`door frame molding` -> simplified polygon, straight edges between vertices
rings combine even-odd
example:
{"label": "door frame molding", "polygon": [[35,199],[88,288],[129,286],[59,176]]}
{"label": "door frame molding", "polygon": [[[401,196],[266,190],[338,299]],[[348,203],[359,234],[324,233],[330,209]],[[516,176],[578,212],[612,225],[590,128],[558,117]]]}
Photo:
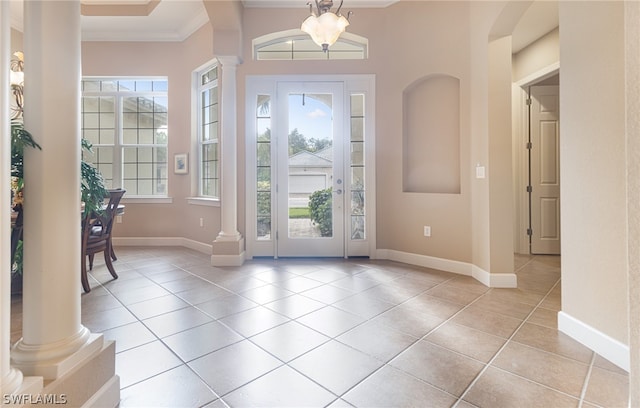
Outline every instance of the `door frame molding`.
{"label": "door frame molding", "polygon": [[[365,174],[366,186],[365,223],[366,239],[355,241],[348,239],[350,228],[349,200],[345,197],[345,204],[343,208],[345,221],[344,238],[345,257],[356,256],[367,256],[374,260],[376,253],[376,200],[375,159],[375,74],[362,74],[342,75],[248,75],[245,79],[245,197],[245,229],[246,259],[251,259],[256,256],[276,256],[275,239],[267,240],[257,240],[256,220],[256,173],[255,169],[256,157],[255,96],[259,94],[270,94],[275,102],[278,82],[340,82],[344,83],[345,112],[349,112],[349,96],[353,93],[365,94],[365,116],[364,131],[366,136],[365,149]],[[345,169],[349,162],[350,149],[344,148]],[[271,117],[273,121],[279,115],[272,105]],[[272,218],[272,232],[275,225]],[[350,194],[350,190],[345,189],[345,193]],[[276,192],[272,191],[272,199]],[[345,115],[345,121],[350,118]],[[272,133],[278,132],[272,128]]]}
{"label": "door frame molding", "polygon": [[515,222],[514,223],[514,249],[516,253],[530,255],[530,241],[527,232],[529,225],[529,195],[526,189],[528,182],[529,172],[528,153],[526,148],[529,135],[529,108],[526,102],[528,98],[528,87],[560,73],[560,64],[558,62],[549,65],[512,84],[512,94],[513,164]]}

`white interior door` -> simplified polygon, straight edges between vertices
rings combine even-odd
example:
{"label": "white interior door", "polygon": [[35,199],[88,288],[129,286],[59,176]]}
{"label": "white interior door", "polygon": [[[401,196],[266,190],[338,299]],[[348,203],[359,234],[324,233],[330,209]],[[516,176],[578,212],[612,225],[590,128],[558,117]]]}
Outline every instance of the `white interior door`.
{"label": "white interior door", "polygon": [[277,215],[276,232],[276,252],[278,257],[305,256],[322,256],[341,257],[345,255],[344,220],[344,199],[345,195],[344,170],[344,95],[343,84],[339,82],[279,82],[277,88],[277,113],[276,155],[275,159],[277,179],[275,202]]}
{"label": "white interior door", "polygon": [[531,96],[530,119],[530,136],[531,140],[530,159],[530,218],[531,254],[560,254],[560,163],[559,140],[560,135],[559,118],[559,91],[558,86],[532,86],[530,90]]}

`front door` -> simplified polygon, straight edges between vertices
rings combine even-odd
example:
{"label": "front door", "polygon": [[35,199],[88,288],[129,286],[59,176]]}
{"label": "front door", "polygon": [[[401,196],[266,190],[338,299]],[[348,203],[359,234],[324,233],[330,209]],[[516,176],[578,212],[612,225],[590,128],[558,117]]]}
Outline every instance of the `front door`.
{"label": "front door", "polygon": [[277,181],[275,199],[277,215],[276,238],[276,254],[281,257],[304,256],[320,256],[341,257],[345,255],[344,220],[344,139],[348,133],[344,127],[344,91],[342,82],[279,82],[277,89],[277,112],[276,157]]}
{"label": "front door", "polygon": [[560,254],[560,195],[559,110],[559,95],[558,86],[531,86],[530,91],[531,102],[530,109],[530,140],[531,144],[530,157],[530,216],[531,254]]}

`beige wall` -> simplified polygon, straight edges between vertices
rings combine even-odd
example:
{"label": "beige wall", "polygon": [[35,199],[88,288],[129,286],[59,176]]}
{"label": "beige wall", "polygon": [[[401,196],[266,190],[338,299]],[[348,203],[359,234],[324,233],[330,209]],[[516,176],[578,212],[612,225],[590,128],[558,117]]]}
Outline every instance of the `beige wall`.
{"label": "beige wall", "polygon": [[[471,201],[469,147],[470,143],[469,100],[470,71],[469,48],[469,4],[462,2],[401,2],[385,9],[357,9],[351,19],[350,32],[368,38],[370,47],[369,59],[361,61],[252,61],[251,40],[268,33],[296,28],[305,15],[305,11],[280,9],[272,10],[246,9],[244,15],[244,54],[247,58],[239,68],[239,87],[243,86],[244,78],[248,75],[279,74],[318,74],[359,73],[376,75],[376,147],[377,173],[377,248],[393,250],[466,262],[471,262],[471,227],[469,206]],[[416,80],[432,74],[445,74],[460,78],[461,84],[460,128],[461,156],[461,194],[426,194],[402,192],[402,103],[403,91]],[[244,132],[243,88],[239,93],[240,135]],[[423,225],[431,225],[432,235],[429,239],[423,236]]]}
{"label": "beige wall", "polygon": [[628,222],[629,238],[628,242],[629,278],[629,290],[630,364],[631,368],[629,377],[630,407],[640,406],[640,329],[640,274],[640,109],[640,90],[637,85],[640,81],[640,24],[640,2],[625,2],[625,10],[626,101],[627,117],[626,123],[627,143],[627,204],[629,217]]}
{"label": "beige wall", "polygon": [[519,81],[541,70],[558,63],[560,58],[559,51],[559,28],[556,28],[522,50],[513,56],[513,82]]}
{"label": "beige wall", "polygon": [[569,315],[619,341],[628,345],[627,250],[626,179],[625,154],[624,18],[622,2],[561,2],[560,7],[560,54],[561,58],[560,109],[562,113],[561,131],[562,213],[562,310]]}
{"label": "beige wall", "polygon": [[[490,272],[512,272],[511,216],[502,214],[509,212],[511,184],[502,172],[510,166],[502,154],[510,152],[509,142],[502,135],[489,137],[489,61],[488,38],[494,22],[505,5],[499,2],[401,2],[385,9],[356,9],[349,31],[370,39],[369,59],[361,61],[252,61],[251,40],[262,35],[297,27],[306,12],[296,9],[245,9],[242,16],[244,61],[238,68],[238,152],[239,230],[244,233],[244,174],[245,170],[244,153],[244,82],[247,75],[285,74],[376,74],[377,192],[377,248],[471,263]],[[402,91],[414,81],[431,74],[447,74],[460,79],[460,153],[461,194],[402,193]],[[168,75],[170,83],[170,155],[188,150],[190,141],[190,72],[211,57],[213,29],[207,26],[183,43],[115,43],[95,42],[83,44],[83,75]],[[123,224],[117,226],[116,234],[120,236],[182,236],[209,244],[219,230],[219,210],[215,208],[187,205],[184,199],[191,194],[188,177],[170,174],[169,189],[174,204],[128,204]],[[501,105],[508,102],[508,96],[497,105],[492,126],[502,129],[509,126],[508,116]],[[474,169],[477,162],[487,166],[489,179],[475,180]],[[426,239],[421,232],[424,225],[431,225],[433,235]],[[205,218],[205,228],[198,227],[200,217]],[[498,75],[503,76],[505,71],[501,68]]]}
{"label": "beige wall", "polygon": [[[187,204],[186,198],[196,194],[191,191],[191,178],[198,169],[191,167],[190,175],[175,175],[172,170],[174,153],[189,152],[192,166],[194,162],[194,156],[191,151],[192,130],[191,125],[191,75],[193,70],[212,59],[212,31],[210,25],[205,25],[184,42],[82,42],[83,76],[167,76],[169,81],[169,156],[169,177],[168,184],[169,196],[173,198],[173,204],[145,204],[126,201],[126,209],[122,224],[116,224],[114,234],[119,237],[182,237],[209,244],[214,240],[220,230],[220,213],[218,207],[210,207]],[[200,227],[200,218],[203,218],[204,227]]]}

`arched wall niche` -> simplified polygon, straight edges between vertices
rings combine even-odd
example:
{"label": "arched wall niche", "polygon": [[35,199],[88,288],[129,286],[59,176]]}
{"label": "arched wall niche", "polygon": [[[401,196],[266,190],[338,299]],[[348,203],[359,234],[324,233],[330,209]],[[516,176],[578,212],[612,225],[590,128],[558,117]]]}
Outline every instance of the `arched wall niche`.
{"label": "arched wall niche", "polygon": [[408,86],[403,93],[403,191],[421,193],[460,194],[461,187],[460,172],[460,79],[446,74],[434,74],[420,78]]}

